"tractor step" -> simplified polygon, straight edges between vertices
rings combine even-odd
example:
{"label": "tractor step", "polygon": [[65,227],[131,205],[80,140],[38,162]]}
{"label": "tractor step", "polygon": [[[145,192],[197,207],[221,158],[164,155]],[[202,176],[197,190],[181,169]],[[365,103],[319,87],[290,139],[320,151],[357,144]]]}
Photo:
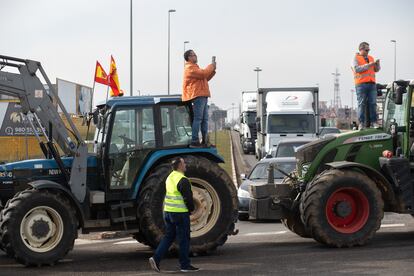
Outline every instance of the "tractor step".
{"label": "tractor step", "polygon": [[112,220],[114,223],[123,222],[129,221],[133,221],[137,220],[137,218],[133,216],[126,216],[124,217],[112,218]]}
{"label": "tractor step", "polygon": [[100,220],[86,220],[84,223],[84,227],[87,228],[98,228],[109,227],[111,224],[109,219],[102,219]]}
{"label": "tractor step", "polygon": [[116,210],[121,208],[123,209],[130,208],[134,207],[134,203],[130,201],[128,202],[122,202],[118,204],[111,205],[111,210]]}

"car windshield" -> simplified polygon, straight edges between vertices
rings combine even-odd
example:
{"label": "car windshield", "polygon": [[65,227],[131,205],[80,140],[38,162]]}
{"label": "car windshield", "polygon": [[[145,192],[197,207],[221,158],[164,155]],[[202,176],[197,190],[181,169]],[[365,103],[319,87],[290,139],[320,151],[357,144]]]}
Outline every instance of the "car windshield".
{"label": "car windshield", "polygon": [[307,142],[303,141],[305,142],[287,143],[280,143],[277,148],[276,152],[275,157],[294,157],[297,149],[298,148],[303,145],[307,143]]}
{"label": "car windshield", "polygon": [[334,127],[330,128],[321,128],[320,135],[323,135],[335,133],[340,133],[340,130],[336,128],[332,128]]}
{"label": "car windshield", "polygon": [[315,133],[315,125],[314,116],[310,114],[270,114],[268,120],[268,133]]}
{"label": "car windshield", "polygon": [[[268,175],[268,168],[270,163],[268,162],[266,163],[260,163],[255,166],[251,173],[249,177],[250,180],[261,179],[267,179]],[[278,168],[282,170],[287,173],[289,173],[295,169],[296,163],[294,162],[287,162],[285,163],[277,163]],[[282,173],[277,170],[274,170],[274,178],[277,179],[282,179],[285,177]]]}

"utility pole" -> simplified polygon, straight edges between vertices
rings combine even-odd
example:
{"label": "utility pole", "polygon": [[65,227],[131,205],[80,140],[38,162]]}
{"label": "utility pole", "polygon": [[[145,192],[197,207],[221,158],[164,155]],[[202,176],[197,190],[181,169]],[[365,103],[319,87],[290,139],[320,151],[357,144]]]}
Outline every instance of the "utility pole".
{"label": "utility pole", "polygon": [[168,95],[170,95],[170,14],[174,12],[176,12],[177,11],[173,9],[169,9],[171,10],[168,10],[168,90]]}
{"label": "utility pole", "polygon": [[339,85],[339,80],[340,72],[339,74],[337,67],[335,73],[331,73],[334,77],[334,105],[336,116],[338,116],[338,112],[339,108],[342,108],[341,101]]}
{"label": "utility pole", "polygon": [[257,67],[253,70],[256,72],[257,72],[257,90],[259,87],[259,72],[263,71],[262,70],[261,68]]}
{"label": "utility pole", "polygon": [[391,40],[392,43],[394,43],[394,81],[396,81],[396,58],[397,60],[396,53],[397,41],[395,40]]}

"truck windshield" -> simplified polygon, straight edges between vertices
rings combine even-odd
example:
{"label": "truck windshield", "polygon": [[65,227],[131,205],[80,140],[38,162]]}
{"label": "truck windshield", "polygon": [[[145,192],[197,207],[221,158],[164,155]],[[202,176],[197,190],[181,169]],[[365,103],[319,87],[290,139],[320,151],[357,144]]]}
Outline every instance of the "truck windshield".
{"label": "truck windshield", "polygon": [[248,124],[248,125],[255,124],[256,116],[256,112],[245,112],[244,115],[244,122]]}
{"label": "truck windshield", "polygon": [[315,133],[315,120],[313,114],[271,114],[268,116],[267,133]]}

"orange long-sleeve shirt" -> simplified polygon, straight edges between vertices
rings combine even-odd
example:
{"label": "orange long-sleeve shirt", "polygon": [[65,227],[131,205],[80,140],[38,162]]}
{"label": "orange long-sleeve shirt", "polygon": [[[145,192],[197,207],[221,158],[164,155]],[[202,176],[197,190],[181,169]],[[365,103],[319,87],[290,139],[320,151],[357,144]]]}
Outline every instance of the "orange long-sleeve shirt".
{"label": "orange long-sleeve shirt", "polygon": [[190,62],[186,62],[184,69],[183,86],[182,101],[188,101],[201,96],[210,97],[210,92],[208,82],[216,73],[214,68],[212,64],[208,65],[205,69],[201,69],[198,65]]}

